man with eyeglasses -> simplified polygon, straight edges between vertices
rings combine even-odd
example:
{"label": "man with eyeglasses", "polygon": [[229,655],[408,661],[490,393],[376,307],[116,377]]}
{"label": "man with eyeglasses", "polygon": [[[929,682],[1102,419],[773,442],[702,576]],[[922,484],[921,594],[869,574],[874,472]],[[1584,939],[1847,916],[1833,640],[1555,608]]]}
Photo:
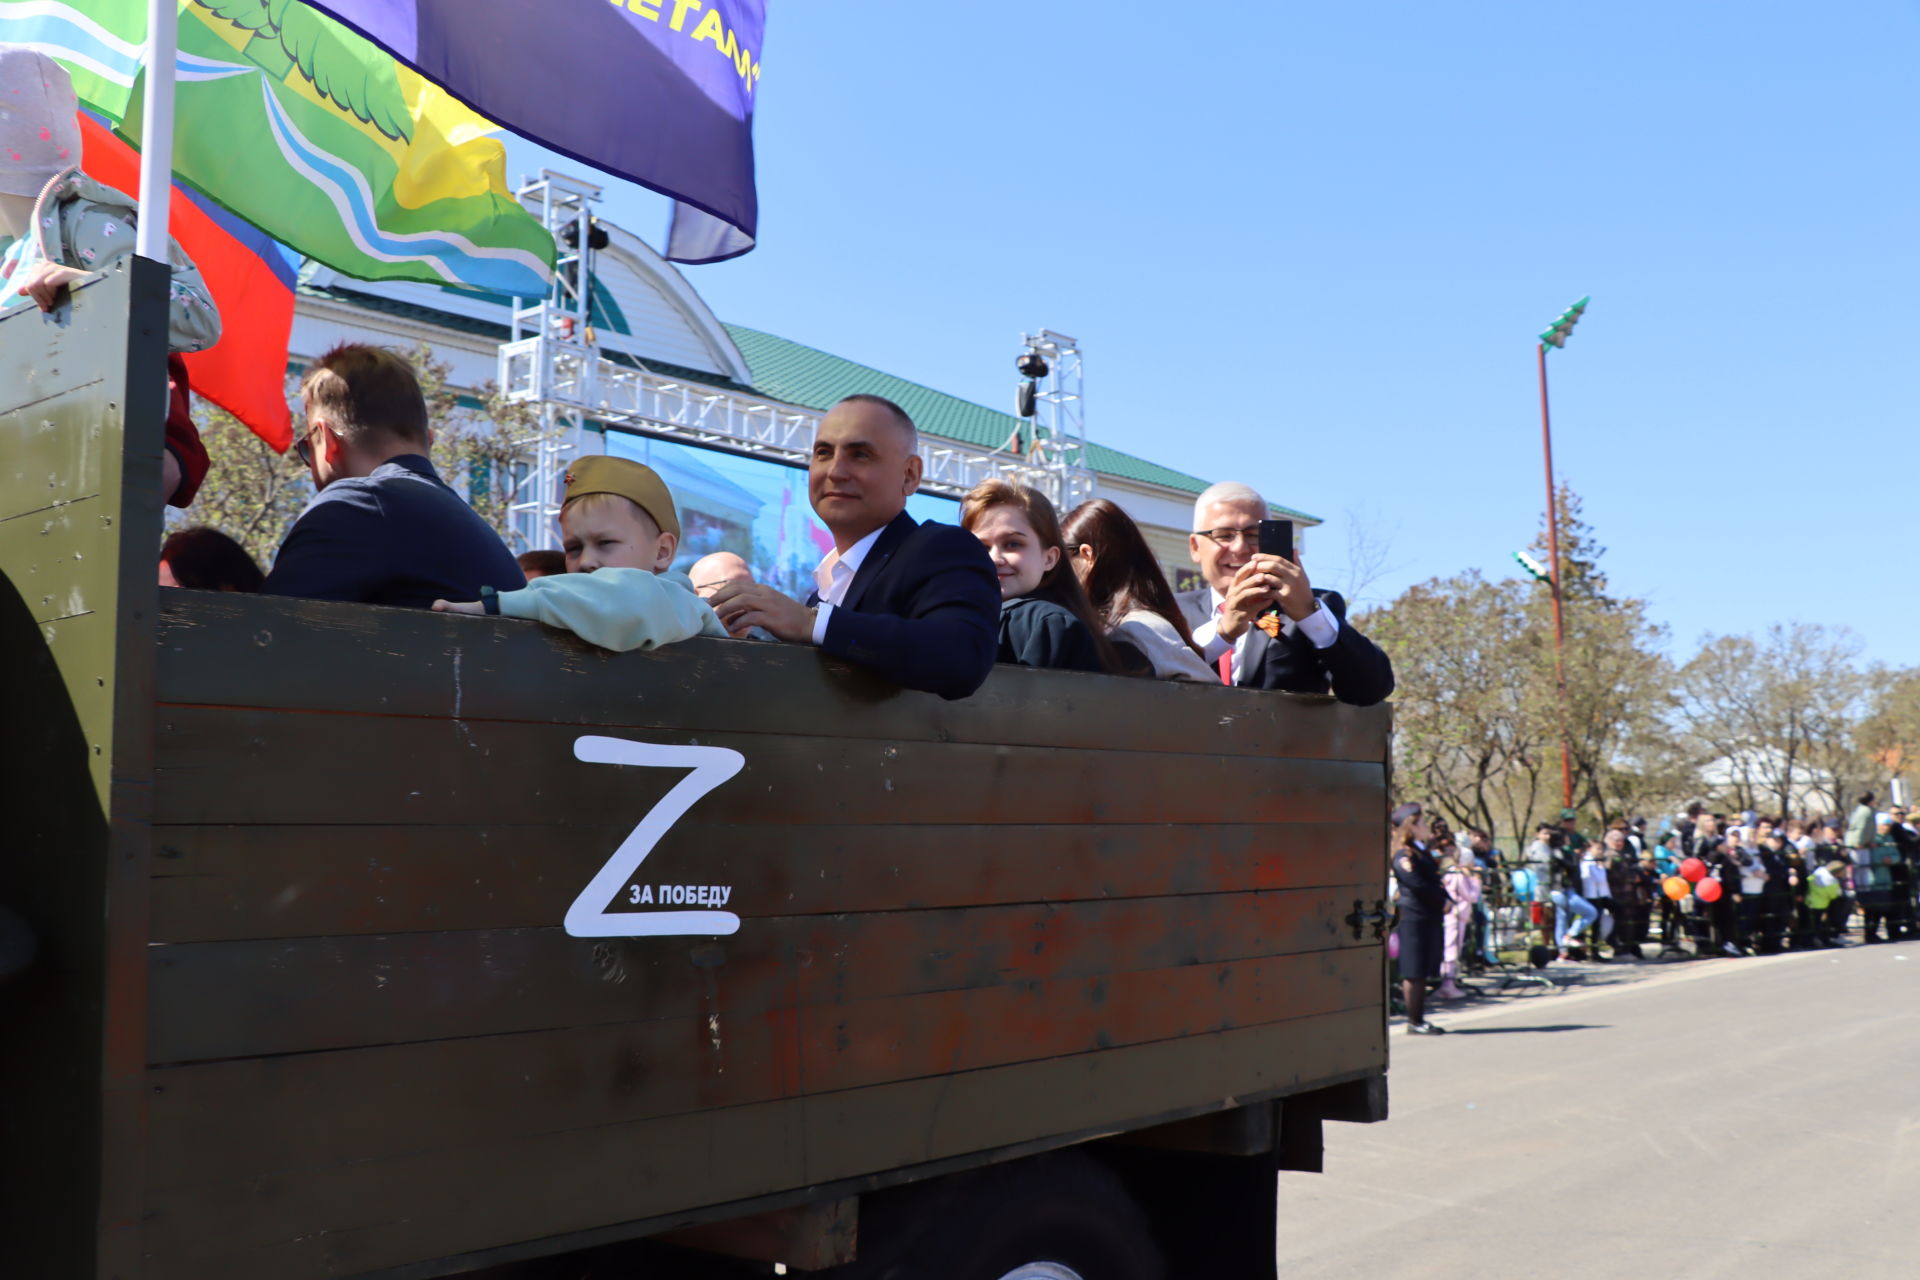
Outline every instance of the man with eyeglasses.
{"label": "man with eyeglasses", "polygon": [[392,350],[348,343],[325,354],[310,367],[299,388],[306,422],[296,426],[295,450],[311,472],[318,493],[295,522],[279,550],[264,589],[268,594],[430,609],[435,599],[472,600],[486,587],[503,592],[524,588],[525,575],[499,536],[439,478],[428,458],[432,440],[424,398],[410,365]]}
{"label": "man with eyeglasses", "polygon": [[1224,483],[1209,487],[1196,501],[1189,552],[1209,584],[1176,597],[1206,658],[1220,672],[1224,683],[1250,688],[1333,695],[1341,701],[1362,707],[1383,701],[1395,688],[1391,664],[1384,652],[1345,621],[1345,602],[1337,592],[1314,589],[1299,563],[1258,553],[1258,524],[1269,514],[1266,501],[1244,484]]}

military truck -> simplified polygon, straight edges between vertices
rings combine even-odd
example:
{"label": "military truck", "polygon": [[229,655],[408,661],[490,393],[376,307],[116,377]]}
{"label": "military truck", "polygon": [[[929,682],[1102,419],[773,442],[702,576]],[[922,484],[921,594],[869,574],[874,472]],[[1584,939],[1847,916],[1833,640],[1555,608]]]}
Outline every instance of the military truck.
{"label": "military truck", "polygon": [[131,258],[48,316],[31,310],[0,320],[0,647],[7,683],[0,882],[11,976],[0,984],[0,1275],[48,1280],[292,1280],[447,1276],[648,1239],[624,1275],[797,1274],[942,1280],[1084,1280],[1273,1275],[1276,1171],[1320,1167],[1322,1122],[1384,1119],[1387,1056],[1383,932],[1387,712],[1325,699],[1010,668],[963,702],[902,691],[803,647],[713,639],[617,656],[531,623],[157,587],[166,282],[158,265]]}

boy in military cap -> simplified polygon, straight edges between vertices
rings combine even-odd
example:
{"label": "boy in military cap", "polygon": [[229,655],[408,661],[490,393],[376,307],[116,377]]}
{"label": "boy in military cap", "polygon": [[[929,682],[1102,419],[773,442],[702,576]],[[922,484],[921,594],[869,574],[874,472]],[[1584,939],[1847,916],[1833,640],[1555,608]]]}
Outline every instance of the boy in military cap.
{"label": "boy in military cap", "polygon": [[568,629],[594,644],[616,651],[654,648],[698,635],[726,636],[725,628],[685,575],[670,571],[681,532],[672,495],[655,471],[643,464],[601,454],[578,459],[566,475],[566,497],[560,514],[567,572],[530,580],[524,589],[496,592],[485,589],[479,602],[435,601],[435,611],[521,617]]}

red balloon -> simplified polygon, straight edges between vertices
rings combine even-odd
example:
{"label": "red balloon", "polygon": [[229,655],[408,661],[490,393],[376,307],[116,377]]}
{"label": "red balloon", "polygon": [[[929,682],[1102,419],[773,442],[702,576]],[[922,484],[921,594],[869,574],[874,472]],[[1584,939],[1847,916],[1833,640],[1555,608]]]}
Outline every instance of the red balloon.
{"label": "red balloon", "polygon": [[1710,879],[1704,879],[1697,883],[1694,888],[1695,895],[1703,902],[1712,903],[1721,898],[1723,891],[1722,885],[1716,880]]}
{"label": "red balloon", "polygon": [[1678,873],[1688,881],[1697,884],[1705,878],[1707,871],[1705,863],[1698,858],[1690,857],[1681,862]]}
{"label": "red balloon", "polygon": [[1662,887],[1664,894],[1673,901],[1678,901],[1686,897],[1692,890],[1691,884],[1683,878],[1677,875],[1668,878],[1663,882]]}

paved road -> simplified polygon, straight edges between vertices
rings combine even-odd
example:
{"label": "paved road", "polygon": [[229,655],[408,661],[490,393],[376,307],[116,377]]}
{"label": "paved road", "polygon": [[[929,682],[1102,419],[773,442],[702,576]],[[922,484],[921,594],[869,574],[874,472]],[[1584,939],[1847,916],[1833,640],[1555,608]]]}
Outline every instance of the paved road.
{"label": "paved road", "polygon": [[1662,1280],[1802,1280],[1829,1276],[1863,1280],[1920,1278],[1920,944],[1889,944],[1829,953],[1672,965],[1637,984],[1539,995],[1485,1013],[1435,1014],[1453,1033],[1428,1039],[1394,1036],[1391,1119],[1382,1125],[1327,1125],[1327,1174],[1283,1174],[1280,1203],[1280,1274],[1288,1280],[1525,1277],[1570,1280],[1658,1277]]}

